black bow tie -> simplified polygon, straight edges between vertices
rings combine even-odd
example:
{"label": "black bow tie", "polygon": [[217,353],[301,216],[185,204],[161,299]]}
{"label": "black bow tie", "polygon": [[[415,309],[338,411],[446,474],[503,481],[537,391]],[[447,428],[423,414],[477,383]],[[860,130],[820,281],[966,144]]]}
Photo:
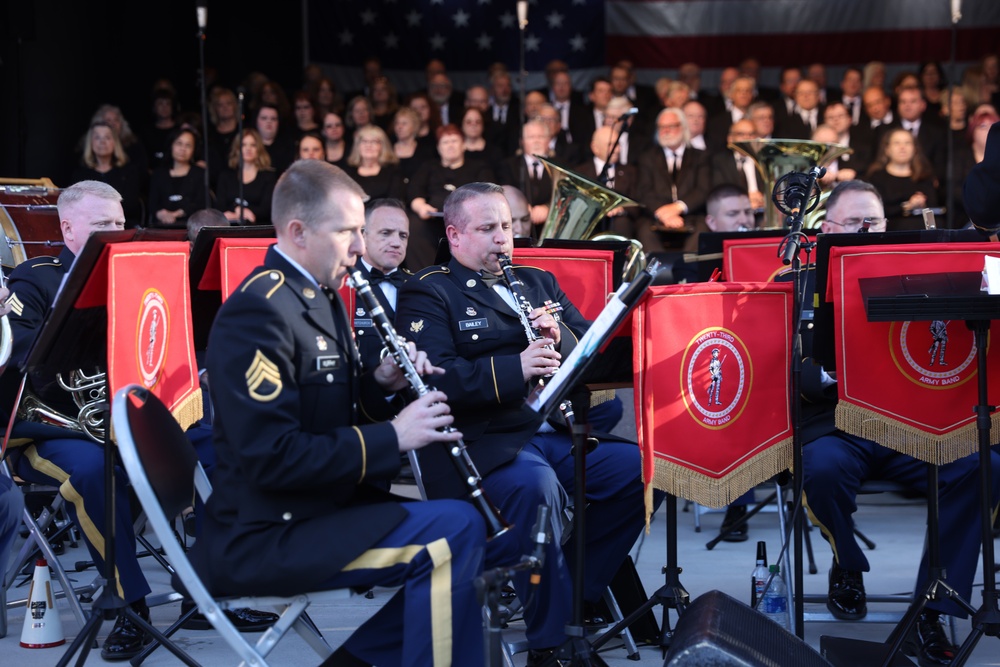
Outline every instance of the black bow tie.
{"label": "black bow tie", "polygon": [[405,275],[401,270],[396,270],[388,274],[383,273],[381,270],[374,268],[370,270],[369,281],[372,285],[376,285],[384,281],[388,281],[398,288],[402,286],[406,279]]}
{"label": "black bow tie", "polygon": [[487,273],[483,273],[481,277],[484,284],[490,289],[500,281],[501,276]]}

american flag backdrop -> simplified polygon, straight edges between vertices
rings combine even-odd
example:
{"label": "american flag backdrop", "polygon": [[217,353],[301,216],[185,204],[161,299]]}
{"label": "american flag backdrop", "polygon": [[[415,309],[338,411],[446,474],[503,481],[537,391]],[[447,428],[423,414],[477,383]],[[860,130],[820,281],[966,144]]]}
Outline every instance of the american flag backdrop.
{"label": "american flag backdrop", "polygon": [[529,88],[545,85],[541,73],[547,62],[555,57],[568,63],[576,88],[586,88],[592,76],[621,59],[630,59],[647,82],[671,72],[684,62],[697,62],[708,75],[752,55],[763,65],[762,76],[776,79],[781,66],[824,62],[833,70],[874,60],[886,62],[890,70],[913,67],[923,60],[950,62],[953,16],[962,14],[956,24],[956,61],[965,65],[979,60],[985,53],[1000,51],[1000,0],[529,0],[528,25],[521,36],[516,19],[516,0],[307,0],[309,59],[327,66],[347,89],[361,88],[360,64],[365,57],[376,54],[401,91],[424,86],[423,69],[429,58],[441,58],[457,86],[483,82],[487,66],[502,61],[515,75],[520,69],[522,37]]}

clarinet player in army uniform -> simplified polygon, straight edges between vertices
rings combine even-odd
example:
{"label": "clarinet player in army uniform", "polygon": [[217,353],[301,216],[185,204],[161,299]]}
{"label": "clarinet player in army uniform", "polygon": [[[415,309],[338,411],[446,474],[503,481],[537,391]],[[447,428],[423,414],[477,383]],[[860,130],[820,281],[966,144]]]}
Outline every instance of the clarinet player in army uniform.
{"label": "clarinet player in army uniform", "polygon": [[[364,191],[341,170],[323,160],[297,160],[278,180],[271,203],[277,242],[267,250],[263,266],[254,269],[218,311],[209,339],[207,359],[215,417],[213,439],[218,458],[203,534],[193,548],[194,563],[212,591],[231,594],[283,594],[332,588],[382,586],[399,588],[376,614],[363,623],[325,665],[479,665],[484,660],[482,618],[473,583],[482,570],[487,529],[473,506],[463,501],[401,502],[376,486],[398,475],[401,452],[462,438],[458,430],[441,431],[453,422],[444,392],[432,391],[402,408],[392,400],[410,383],[391,357],[362,375],[349,321],[337,291],[364,250]],[[421,376],[440,373],[423,353],[408,345],[409,357]]]}
{"label": "clarinet player in army uniform", "polygon": [[[573,540],[562,546],[564,509],[575,485],[571,435],[565,430],[557,430],[522,406],[530,388],[541,378],[558,371],[560,360],[571,351],[590,324],[570,302],[551,273],[528,267],[514,267],[525,297],[535,307],[526,315],[540,336],[530,344],[513,295],[502,279],[501,257],[509,258],[513,245],[511,212],[502,187],[488,183],[472,183],[458,188],[446,199],[443,216],[452,259],[447,265],[426,267],[403,285],[394,328],[428,353],[431,363],[446,370],[433,380],[449,397],[470,456],[483,478],[483,489],[514,528],[487,544],[486,567],[511,565],[533,549],[533,526],[540,504],[551,507],[552,541],[547,545],[540,583],[532,589],[527,572],[513,578],[516,593],[524,603],[530,665],[542,664],[565,640],[565,626],[571,619],[573,596],[568,563],[573,563]],[[588,612],[599,600],[645,525],[639,448],[632,442],[604,440],[587,457],[587,491],[584,601]],[[440,448],[420,450],[424,484],[431,498],[459,497],[464,491]],[[542,306],[548,302],[562,304],[561,313]]]}

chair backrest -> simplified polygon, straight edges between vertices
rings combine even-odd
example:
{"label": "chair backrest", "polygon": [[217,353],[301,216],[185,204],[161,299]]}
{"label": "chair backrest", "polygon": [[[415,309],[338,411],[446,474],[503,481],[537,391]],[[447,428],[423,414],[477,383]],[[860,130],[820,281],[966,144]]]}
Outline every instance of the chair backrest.
{"label": "chair backrest", "polygon": [[201,603],[212,598],[193,568],[183,547],[174,536],[172,520],[193,504],[196,491],[203,501],[211,495],[211,486],[192,445],[182,428],[161,400],[149,390],[137,384],[130,384],[116,391],[112,405],[112,420],[115,438],[124,467],[134,490],[180,581],[195,601]]}

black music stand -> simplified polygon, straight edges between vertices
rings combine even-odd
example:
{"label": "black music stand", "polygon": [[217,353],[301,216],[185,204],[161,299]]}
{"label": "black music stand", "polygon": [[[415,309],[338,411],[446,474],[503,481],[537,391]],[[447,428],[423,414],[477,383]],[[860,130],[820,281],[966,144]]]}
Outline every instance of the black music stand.
{"label": "black music stand", "polygon": [[[98,232],[91,235],[73,264],[33,343],[22,369],[24,373],[33,372],[49,378],[59,373],[92,366],[107,368],[107,306],[76,308],[77,303],[107,246],[111,244],[131,241],[141,237],[150,238],[137,230]],[[183,662],[192,667],[199,667],[197,663],[130,607],[118,594],[115,564],[115,480],[114,471],[116,452],[110,438],[110,405],[106,400],[103,406],[105,429],[104,439],[105,535],[103,584],[101,593],[93,602],[90,616],[80,632],[57,664],[62,667],[80,650],[77,665],[83,665],[105,620],[114,620],[121,613],[162,643]]]}
{"label": "black music stand", "polygon": [[[544,385],[538,385],[526,401],[527,407],[546,418],[573,395],[580,393],[589,400],[589,391],[585,385],[603,371],[595,361],[600,351],[613,342],[612,338],[629,313],[638,305],[659,269],[659,263],[654,261],[630,283],[622,285],[582,337],[573,351],[563,362],[558,372]],[[601,667],[607,664],[596,654],[600,639],[592,644],[587,641],[583,607],[586,488],[579,480],[585,480],[585,462],[590,432],[585,409],[579,413],[584,418],[572,420],[572,434],[575,484],[571,539],[575,541],[575,560],[573,568],[573,617],[565,629],[569,639],[542,664],[546,665],[564,664]],[[638,619],[642,614],[637,612],[616,625],[616,633]],[[590,404],[588,400],[580,400],[581,407]]]}
{"label": "black music stand", "polygon": [[[987,337],[991,320],[1000,319],[1000,295],[990,295],[980,291],[983,276],[978,271],[915,275],[904,275],[859,279],[868,321],[908,321],[963,320],[973,332],[977,351],[978,403],[975,407],[979,449],[982,552],[984,575],[983,605],[977,610],[943,581],[944,572],[940,569],[936,485],[929,486],[928,523],[928,544],[931,581],[925,594],[916,600],[884,644],[834,637],[821,637],[822,652],[831,662],[855,666],[875,658],[889,666],[928,601],[946,595],[971,614],[973,629],[951,662],[952,667],[959,667],[964,664],[982,635],[1000,636],[1000,611],[994,566],[991,508],[990,414],[996,407],[989,405],[987,390]],[[936,482],[936,466],[929,464],[929,483]]]}
{"label": "black music stand", "polygon": [[198,233],[193,244],[189,264],[194,341],[196,351],[206,350],[211,325],[221,304],[221,295],[217,290],[201,288],[200,285],[216,246],[216,240],[224,238],[275,238],[276,232],[274,226],[233,226],[229,227],[204,227]]}
{"label": "black music stand", "polygon": [[698,282],[707,282],[711,280],[715,271],[723,269],[723,253],[724,241],[736,239],[742,240],[751,239],[777,239],[785,236],[789,232],[781,227],[776,229],[724,232],[701,231],[698,235],[698,243],[697,254],[694,259],[697,263]]}

